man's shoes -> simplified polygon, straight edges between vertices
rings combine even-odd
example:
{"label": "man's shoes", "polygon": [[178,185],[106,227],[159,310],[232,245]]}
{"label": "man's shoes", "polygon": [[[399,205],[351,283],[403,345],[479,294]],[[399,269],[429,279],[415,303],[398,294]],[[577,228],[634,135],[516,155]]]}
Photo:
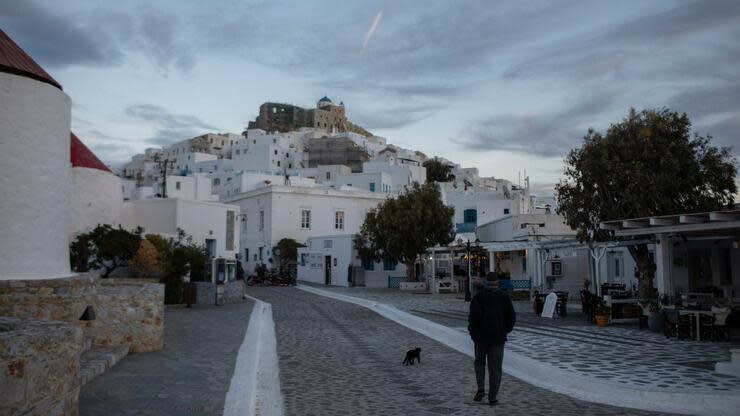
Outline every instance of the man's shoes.
{"label": "man's shoes", "polygon": [[474,399],[474,401],[481,402],[485,394],[485,392],[483,391],[478,391],[475,396]]}
{"label": "man's shoes", "polygon": [[489,401],[489,405],[494,406],[498,404],[500,402],[496,399],[495,399],[491,401]]}

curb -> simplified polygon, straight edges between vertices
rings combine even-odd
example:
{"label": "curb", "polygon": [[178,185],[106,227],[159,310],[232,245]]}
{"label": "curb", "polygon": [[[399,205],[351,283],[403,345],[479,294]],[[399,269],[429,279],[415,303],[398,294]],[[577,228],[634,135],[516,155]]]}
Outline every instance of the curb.
{"label": "curb", "polygon": [[279,373],[276,338],[271,305],[255,298],[248,297],[255,301],[244,340],[239,349],[233,375],[226,396],[223,415],[228,416],[258,415],[271,416],[282,416],[283,412],[279,380]]}
{"label": "curb", "polygon": [[[672,391],[629,388],[582,375],[572,373],[514,352],[507,350],[504,356],[503,370],[508,374],[535,386],[585,401],[621,407],[643,410],[706,416],[730,416],[740,414],[740,396],[730,393],[724,394],[707,392],[695,393],[687,393],[683,391]],[[388,319],[428,337],[470,357],[474,356],[473,341],[459,331],[411,314],[389,305],[299,284],[297,288],[307,292],[358,305],[369,309]]]}

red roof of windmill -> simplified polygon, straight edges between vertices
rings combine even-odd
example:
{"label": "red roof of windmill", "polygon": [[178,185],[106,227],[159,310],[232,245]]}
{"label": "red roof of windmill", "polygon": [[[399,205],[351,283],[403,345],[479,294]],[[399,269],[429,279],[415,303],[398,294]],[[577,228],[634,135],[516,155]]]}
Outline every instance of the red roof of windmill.
{"label": "red roof of windmill", "polygon": [[0,72],[6,72],[24,76],[50,84],[60,89],[63,87],[55,80],[40,66],[0,28]]}
{"label": "red roof of windmill", "polygon": [[82,167],[96,169],[112,173],[108,167],[88,148],[82,142],[74,133],[71,133],[71,162],[73,167]]}

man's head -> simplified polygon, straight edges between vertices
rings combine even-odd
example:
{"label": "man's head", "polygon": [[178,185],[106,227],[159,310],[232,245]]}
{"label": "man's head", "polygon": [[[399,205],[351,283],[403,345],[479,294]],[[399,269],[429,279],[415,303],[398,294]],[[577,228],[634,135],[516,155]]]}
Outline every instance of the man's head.
{"label": "man's head", "polygon": [[486,288],[497,289],[498,287],[498,281],[497,274],[494,272],[488,272],[485,279],[482,279],[483,285]]}

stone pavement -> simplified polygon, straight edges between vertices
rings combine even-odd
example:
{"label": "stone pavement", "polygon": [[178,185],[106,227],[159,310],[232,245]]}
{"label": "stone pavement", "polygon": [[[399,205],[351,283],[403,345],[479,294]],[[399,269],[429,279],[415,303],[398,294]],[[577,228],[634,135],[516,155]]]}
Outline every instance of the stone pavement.
{"label": "stone pavement", "polygon": [[[384,318],[365,308],[287,287],[249,287],[248,294],[271,304],[276,327],[281,387],[286,415],[346,415],[350,414],[375,415],[495,415],[643,415],[652,413],[588,403],[538,388],[506,375],[499,396],[501,404],[493,408],[471,401],[476,389],[471,359],[466,356],[424,336]],[[406,350],[421,346],[421,365],[401,366]]]}
{"label": "stone pavement", "polygon": [[229,387],[238,351],[244,339],[254,301],[244,301],[219,307],[208,305],[195,305],[190,309],[182,307],[167,307],[165,313],[165,347],[161,351],[131,355],[123,359],[114,367],[82,388],[80,396],[80,415],[222,415],[225,397]]}
{"label": "stone pavement", "polygon": [[[737,342],[699,342],[687,340],[666,339],[663,335],[639,329],[634,325],[614,325],[603,329],[585,322],[580,314],[570,314],[565,318],[543,319],[530,312],[529,302],[516,302],[517,324],[509,339],[508,348],[527,357],[549,364],[561,369],[611,382],[643,388],[657,389],[690,393],[705,392],[735,392],[740,396],[740,378],[713,372],[714,364],[719,361],[730,361],[730,349],[740,347]],[[321,289],[385,303],[432,321],[467,332],[467,316],[468,304],[455,294],[435,295],[405,293],[392,289],[348,288],[316,286]]]}

